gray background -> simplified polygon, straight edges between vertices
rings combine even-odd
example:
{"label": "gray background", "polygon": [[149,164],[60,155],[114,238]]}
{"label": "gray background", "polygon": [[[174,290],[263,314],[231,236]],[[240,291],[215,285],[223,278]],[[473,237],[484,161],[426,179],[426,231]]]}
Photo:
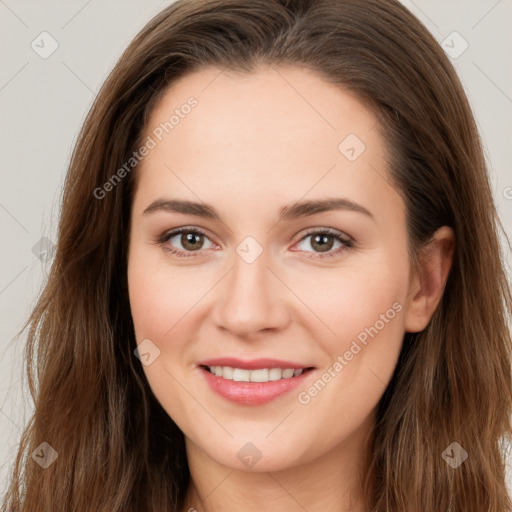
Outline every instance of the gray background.
{"label": "gray background", "polygon": [[[48,271],[49,262],[43,253],[48,247],[42,239],[55,240],[61,188],[72,148],[80,127],[97,91],[125,47],[149,19],[171,2],[155,0],[101,0],[44,1],[0,0],[1,65],[0,70],[1,147],[0,230],[2,242],[0,256],[0,440],[0,493],[5,493],[5,482],[21,432],[32,411],[32,404],[22,371],[24,336],[15,337],[34,304]],[[512,174],[509,169],[512,158],[512,59],[512,0],[415,0],[403,0],[404,4],[419,17],[451,56],[471,102],[485,145],[495,197],[506,232],[510,238],[512,228]],[[40,53],[51,50],[52,37],[59,46],[48,58],[41,58]],[[510,251],[505,248],[510,276]],[[51,36],[39,36],[45,30]]]}

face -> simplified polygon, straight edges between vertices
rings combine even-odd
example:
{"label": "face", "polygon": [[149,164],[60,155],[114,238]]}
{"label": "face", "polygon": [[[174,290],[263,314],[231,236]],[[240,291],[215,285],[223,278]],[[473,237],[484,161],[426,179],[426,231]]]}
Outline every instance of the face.
{"label": "face", "polygon": [[175,82],[154,110],[144,136],[149,149],[137,170],[137,185],[132,206],[128,274],[131,310],[145,373],[156,398],[192,444],[211,460],[228,467],[256,471],[276,470],[304,464],[340,450],[371,427],[377,405],[393,373],[402,344],[411,289],[404,202],[391,184],[385,162],[386,148],[373,114],[355,97],[306,70],[297,67],[261,68],[245,76],[208,68]]}

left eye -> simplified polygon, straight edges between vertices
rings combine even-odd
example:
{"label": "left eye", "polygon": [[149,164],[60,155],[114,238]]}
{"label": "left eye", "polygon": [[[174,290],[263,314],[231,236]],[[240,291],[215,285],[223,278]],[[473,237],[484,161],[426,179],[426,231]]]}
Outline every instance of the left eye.
{"label": "left eye", "polygon": [[[341,246],[348,245],[348,240],[343,240],[340,236],[327,232],[314,232],[303,237],[299,243],[299,244],[305,244],[307,239],[311,239],[309,242],[309,246],[315,248],[315,247],[319,250],[316,252],[322,253],[330,251],[335,243],[338,242],[339,244],[338,248]],[[304,248],[300,250],[305,250]]]}

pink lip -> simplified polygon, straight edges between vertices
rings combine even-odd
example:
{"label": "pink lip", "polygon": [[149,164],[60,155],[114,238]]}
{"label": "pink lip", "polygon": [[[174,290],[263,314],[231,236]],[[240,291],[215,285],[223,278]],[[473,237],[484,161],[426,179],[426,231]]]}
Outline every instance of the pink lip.
{"label": "pink lip", "polygon": [[[199,369],[212,390],[222,397],[230,401],[240,405],[260,405],[265,404],[296,388],[304,382],[309,376],[313,369],[309,369],[298,376],[282,379],[278,381],[258,382],[239,382],[222,378],[211,373],[207,368],[200,366]],[[224,366],[231,366],[227,364]]]}
{"label": "pink lip", "polygon": [[208,359],[197,364],[200,366],[202,365],[207,366],[226,366],[236,368],[252,370],[253,369],[273,368],[290,369],[300,369],[312,367],[312,365],[298,363],[290,361],[262,358],[244,361],[243,360],[231,357],[226,357],[222,358]]}

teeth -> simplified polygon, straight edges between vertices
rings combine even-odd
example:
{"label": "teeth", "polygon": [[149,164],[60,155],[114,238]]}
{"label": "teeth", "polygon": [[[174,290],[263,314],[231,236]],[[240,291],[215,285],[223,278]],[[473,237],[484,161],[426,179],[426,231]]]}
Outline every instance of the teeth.
{"label": "teeth", "polygon": [[269,370],[267,369],[258,369],[250,371],[250,381],[253,382],[267,382],[269,379]]}
{"label": "teeth", "polygon": [[293,377],[294,371],[293,369],[285,369],[284,371],[283,369],[282,376],[284,378],[288,378]]}
{"label": "teeth", "polygon": [[[250,380],[250,373],[252,373],[248,370],[241,369],[237,368],[233,368],[233,375],[232,380],[235,381],[240,381],[249,382]],[[222,376],[223,372],[219,375],[217,371],[218,366],[217,368],[216,366],[216,375],[218,376]]]}
{"label": "teeth", "polygon": [[301,375],[304,369],[282,369],[278,368],[249,370],[224,366],[209,366],[210,373],[222,378],[239,382],[264,382],[275,381]]}
{"label": "teeth", "polygon": [[280,380],[282,377],[282,370],[278,368],[273,368],[269,370],[269,380],[272,381]]}
{"label": "teeth", "polygon": [[222,368],[222,372],[221,376],[222,376],[226,379],[232,380],[233,378],[233,368],[225,366],[223,367]]}

